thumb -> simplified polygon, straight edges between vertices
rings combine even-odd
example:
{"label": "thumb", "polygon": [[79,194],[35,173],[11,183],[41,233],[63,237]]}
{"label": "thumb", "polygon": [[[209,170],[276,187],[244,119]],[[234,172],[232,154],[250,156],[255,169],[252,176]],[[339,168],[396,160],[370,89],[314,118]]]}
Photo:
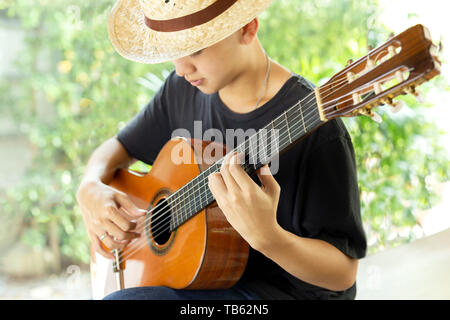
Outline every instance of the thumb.
{"label": "thumb", "polygon": [[280,187],[278,183],[273,176],[267,164],[266,164],[257,171],[257,173],[258,177],[262,184],[263,188],[264,191],[269,194],[278,196],[280,192]]}
{"label": "thumb", "polygon": [[117,192],[115,197],[118,204],[128,213],[132,216],[135,217],[140,217],[146,214],[147,211],[143,209],[138,208],[125,193],[119,192]]}

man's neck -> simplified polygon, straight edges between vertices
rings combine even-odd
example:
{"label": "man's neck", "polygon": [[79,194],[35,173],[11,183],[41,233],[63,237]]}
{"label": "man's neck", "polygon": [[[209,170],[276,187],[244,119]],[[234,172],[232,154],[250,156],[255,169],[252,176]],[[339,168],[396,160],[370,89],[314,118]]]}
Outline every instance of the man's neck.
{"label": "man's neck", "polygon": [[[291,75],[290,71],[270,59],[270,71],[268,68],[268,61],[262,47],[259,45],[253,49],[253,55],[248,57],[246,68],[241,73],[237,75],[233,81],[219,91],[219,95],[222,101],[228,108],[237,113],[248,113],[263,105],[274,97]],[[266,75],[268,77],[265,83]],[[270,72],[267,74],[268,69]]]}

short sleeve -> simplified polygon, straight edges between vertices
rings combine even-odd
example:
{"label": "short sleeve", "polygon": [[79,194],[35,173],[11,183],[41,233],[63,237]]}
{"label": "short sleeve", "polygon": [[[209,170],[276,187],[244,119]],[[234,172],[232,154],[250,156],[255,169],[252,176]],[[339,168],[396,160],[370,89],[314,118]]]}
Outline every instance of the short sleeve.
{"label": "short sleeve", "polygon": [[360,201],[353,145],[348,135],[340,135],[323,142],[311,152],[307,164],[306,183],[304,187],[306,192],[304,211],[301,227],[306,236],[323,240],[333,245],[344,253],[354,258],[363,258],[366,253],[366,238],[362,223],[360,211]]}
{"label": "short sleeve", "polygon": [[148,164],[153,164],[159,152],[164,145],[170,138],[170,127],[167,106],[168,102],[167,98],[167,87],[168,79],[163,86],[162,86],[145,108],[135,115],[129,123],[122,129],[118,133],[117,137],[129,154],[133,157]]}

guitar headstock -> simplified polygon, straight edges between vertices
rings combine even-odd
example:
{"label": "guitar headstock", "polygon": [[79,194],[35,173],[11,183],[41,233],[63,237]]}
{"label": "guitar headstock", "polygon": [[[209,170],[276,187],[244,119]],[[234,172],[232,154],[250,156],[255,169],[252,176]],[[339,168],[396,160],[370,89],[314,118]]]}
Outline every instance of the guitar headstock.
{"label": "guitar headstock", "polygon": [[335,75],[326,83],[320,87],[316,88],[316,95],[321,119],[325,121],[338,117],[349,117],[361,115],[373,116],[372,109],[378,106],[387,104],[396,107],[396,103],[393,99],[402,94],[409,94],[418,95],[416,88],[423,83],[440,74],[440,62],[435,55],[436,47],[432,42],[428,29],[421,25],[417,25],[388,40],[382,45],[372,50],[365,56],[350,64],[344,69]]}

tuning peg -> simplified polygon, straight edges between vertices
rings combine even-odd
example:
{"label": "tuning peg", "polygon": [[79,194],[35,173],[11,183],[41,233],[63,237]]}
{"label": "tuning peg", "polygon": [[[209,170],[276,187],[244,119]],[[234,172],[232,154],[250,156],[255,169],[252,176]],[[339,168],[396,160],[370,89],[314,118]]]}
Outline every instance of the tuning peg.
{"label": "tuning peg", "polygon": [[425,103],[424,102],[424,98],[422,93],[416,89],[414,89],[413,94],[418,102],[421,104]]}
{"label": "tuning peg", "polygon": [[406,90],[407,93],[414,95],[418,102],[422,104],[423,102],[424,104],[424,98],[421,92],[417,90],[414,86],[413,86]]}
{"label": "tuning peg", "polygon": [[352,64],[353,63],[353,59],[349,59],[347,62],[347,65],[345,66],[348,66]]}
{"label": "tuning peg", "polygon": [[405,105],[405,103],[401,100],[397,100],[399,101],[396,101],[390,104],[393,113],[398,113]]}
{"label": "tuning peg", "polygon": [[424,102],[424,98],[421,92],[416,90],[414,95],[417,100],[420,104],[423,104]]}
{"label": "tuning peg", "polygon": [[370,118],[371,116],[372,120],[379,124],[382,123],[383,120],[382,119],[380,115],[376,113],[371,111],[370,114]]}

